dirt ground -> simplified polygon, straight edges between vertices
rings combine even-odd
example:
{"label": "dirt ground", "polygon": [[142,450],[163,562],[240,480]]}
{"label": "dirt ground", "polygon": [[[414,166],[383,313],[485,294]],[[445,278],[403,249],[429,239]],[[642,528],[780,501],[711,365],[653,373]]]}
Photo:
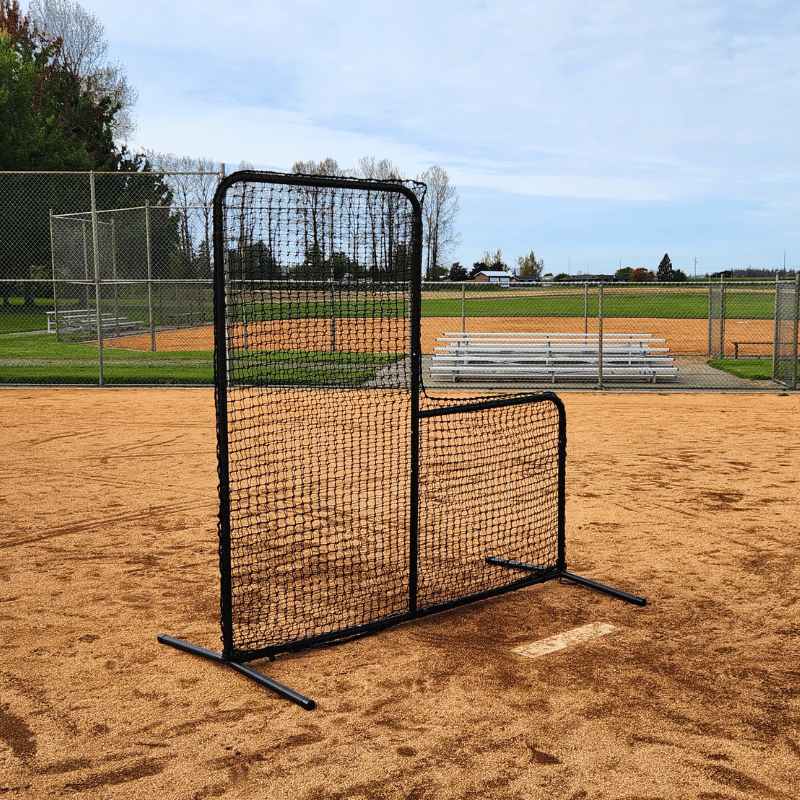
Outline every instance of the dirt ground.
{"label": "dirt ground", "polygon": [[[567,496],[567,559],[571,571],[648,597],[640,609],[577,586],[550,583],[420,620],[346,644],[252,664],[266,674],[317,700],[317,709],[306,712],[231,671],[157,643],[162,632],[214,649],[219,647],[218,570],[216,560],[216,469],[213,390],[31,388],[0,391],[0,458],[3,560],[0,564],[0,796],[33,798],[383,798],[411,800],[562,798],[571,800],[786,799],[800,797],[800,503],[799,394],[565,394],[568,435]],[[568,646],[551,652],[535,643],[563,634]],[[574,637],[569,633],[590,623],[607,635]]]}
{"label": "dirt ground", "polygon": [[[708,321],[701,319],[638,319],[610,318],[604,320],[604,334],[650,334],[656,339],[663,339],[671,354],[706,354],[708,350]],[[467,317],[465,327],[470,332],[585,333],[587,326],[583,318],[509,317]],[[303,319],[250,324],[249,329],[256,331],[261,347],[269,338],[272,350],[292,347],[301,336],[303,340],[314,338],[320,348],[327,349],[331,340],[331,323],[326,319],[308,320]],[[725,355],[734,356],[734,342],[742,342],[740,349],[742,355],[771,355],[773,346],[774,322],[770,320],[742,320],[728,319],[725,324]],[[213,350],[213,327],[204,327],[157,333],[156,347],[160,351]],[[460,332],[462,319],[454,317],[427,317],[422,320],[421,341],[423,353],[432,354],[439,343],[436,339],[446,332]],[[365,341],[363,329],[368,319],[338,319],[336,333],[339,349],[363,349]],[[148,351],[151,346],[150,334],[107,340],[106,346]],[[404,332],[395,320],[384,320],[385,328],[402,338]],[[588,333],[598,333],[597,319],[589,319]]]}

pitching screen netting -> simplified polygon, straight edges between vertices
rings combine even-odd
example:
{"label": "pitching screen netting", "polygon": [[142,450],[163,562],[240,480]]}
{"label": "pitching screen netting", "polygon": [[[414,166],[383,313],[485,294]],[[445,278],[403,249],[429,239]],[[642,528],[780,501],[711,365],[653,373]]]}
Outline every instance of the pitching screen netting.
{"label": "pitching screen netting", "polygon": [[[223,655],[238,662],[342,639],[427,612],[548,578],[563,562],[564,409],[552,394],[469,401],[428,398],[423,394],[420,347],[421,187],[393,183],[248,172],[231,175],[221,186],[215,201],[215,359],[220,487],[220,548]],[[523,574],[508,562],[523,562],[530,568]]]}
{"label": "pitching screen netting", "polygon": [[420,412],[418,603],[424,609],[512,586],[520,579],[520,573],[508,567],[487,563],[487,557],[536,566],[540,578],[559,568],[565,556],[563,545],[563,478],[565,439],[563,408],[554,396],[542,395],[537,398],[522,396],[472,402],[424,398]]}

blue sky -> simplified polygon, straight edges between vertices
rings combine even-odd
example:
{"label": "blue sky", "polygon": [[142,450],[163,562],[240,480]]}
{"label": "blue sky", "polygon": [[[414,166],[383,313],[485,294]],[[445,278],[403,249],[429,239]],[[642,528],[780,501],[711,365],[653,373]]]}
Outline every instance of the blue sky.
{"label": "blue sky", "polygon": [[138,1],[134,7],[111,0],[84,0],[105,25],[112,60],[121,61],[139,94],[138,127],[131,146],[225,162],[230,172],[243,159],[261,168],[289,171],[296,160],[335,158],[341,167],[354,167],[362,156],[390,159],[410,178],[436,163],[446,169],[459,194],[461,244],[453,257],[469,267],[484,251],[501,249],[509,265],[532,249],[545,260],[545,272],[611,272],[622,266],[655,268],[666,251],[675,267],[699,275],[725,268],[783,266],[800,264],[800,1],[594,0],[472,2],[468,0],[336,0]]}

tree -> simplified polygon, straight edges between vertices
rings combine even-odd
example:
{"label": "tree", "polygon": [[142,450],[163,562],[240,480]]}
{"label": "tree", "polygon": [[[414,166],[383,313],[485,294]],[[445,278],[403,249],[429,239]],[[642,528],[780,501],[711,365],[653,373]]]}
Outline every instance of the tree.
{"label": "tree", "polygon": [[105,98],[117,111],[111,124],[113,136],[117,140],[126,141],[136,128],[133,110],[138,98],[138,92],[129,85],[122,64],[108,61],[108,44],[105,37],[105,28],[97,15],[71,0],[31,0],[29,12],[34,30],[34,36],[43,47],[55,42],[60,42],[57,59],[58,65],[76,77],[80,83],[80,87],[95,103],[99,103]]}
{"label": "tree", "polygon": [[650,270],[643,268],[635,268],[630,274],[630,282],[650,282],[655,280],[655,274]]}
{"label": "tree", "polygon": [[0,0],[0,170],[80,170],[117,168],[122,154],[115,149],[111,127],[116,110],[106,98],[97,103],[83,90],[74,75],[59,64],[59,41],[41,47],[37,42],[27,17],[22,17],[17,0]]}
{"label": "tree", "polygon": [[517,261],[519,268],[519,275],[523,277],[530,277],[539,280],[541,276],[544,265],[544,259],[537,260],[533,249],[527,256],[519,257]]}
{"label": "tree", "polygon": [[507,264],[503,257],[501,250],[499,249],[493,254],[488,251],[484,252],[482,259],[482,263],[487,266],[484,267],[494,271],[502,271],[507,272],[508,268]]}
{"label": "tree", "polygon": [[[409,273],[409,267],[407,261],[408,254],[404,249],[401,254],[402,260],[397,256],[396,249],[399,245],[398,239],[400,210],[403,202],[398,195],[368,193],[366,199],[367,218],[364,222],[363,236],[368,248],[369,262],[366,268],[373,281],[392,280],[406,280]],[[385,181],[400,181],[404,180],[399,168],[386,158],[376,162],[375,157],[362,157],[359,161],[358,166],[354,172],[355,176],[367,179]]]}
{"label": "tree", "polygon": [[[152,169],[162,174],[165,181],[169,186],[178,205],[183,207],[175,212],[180,215],[180,224],[182,256],[190,265],[189,272],[192,277],[211,277],[210,257],[212,232],[212,211],[213,197],[220,178],[220,164],[209,158],[181,157],[145,149],[144,154]],[[269,226],[267,246],[272,248],[273,227]]]}
{"label": "tree", "polygon": [[[112,127],[117,108],[106,98],[96,101],[82,88],[79,79],[62,63],[60,39],[43,43],[28,19],[21,14],[17,0],[0,0],[0,170],[27,172],[32,171],[107,171],[117,173],[110,182],[98,174],[96,180],[98,208],[117,208],[138,205],[129,199],[130,183],[118,173],[135,173],[142,169],[142,159],[131,157],[124,147],[115,147]],[[0,185],[0,250],[2,257],[0,278],[27,279],[31,277],[31,267],[50,263],[49,210],[66,213],[86,210],[85,194],[79,190],[86,185],[86,177],[66,175],[40,175],[34,183],[25,175],[7,175]],[[146,179],[135,192],[139,200],[144,192],[153,205],[168,203],[168,190],[154,175],[152,181]],[[27,284],[21,289],[27,306],[34,302],[34,284]]]}
{"label": "tree", "polygon": [[[304,247],[306,254],[306,259],[300,271],[310,278],[319,273],[320,279],[324,279],[324,265],[328,257],[333,251],[335,246],[334,235],[334,210],[336,193],[336,189],[311,186],[300,186],[295,189],[302,199],[304,234]],[[330,157],[319,163],[312,160],[307,162],[297,161],[292,168],[292,173],[302,175],[329,176],[341,176],[341,171],[336,161]]]}
{"label": "tree", "polygon": [[656,275],[658,281],[668,281],[672,280],[672,276],[673,270],[671,260],[666,252],[658,267]]}
{"label": "tree", "polygon": [[472,268],[469,273],[469,278],[474,279],[479,272],[488,271],[492,269],[489,264],[484,261],[477,261],[479,262],[474,262]]}
{"label": "tree", "polygon": [[420,181],[426,184],[427,188],[423,204],[423,242],[425,249],[425,275],[430,280],[435,280],[447,273],[446,269],[442,267],[460,241],[460,236],[455,230],[454,226],[460,209],[456,189],[450,184],[448,173],[438,165],[433,165],[419,176]]}
{"label": "tree", "polygon": [[632,271],[630,267],[619,268],[615,273],[615,278],[622,281],[626,281],[630,279]]}
{"label": "tree", "polygon": [[458,262],[454,262],[450,268],[448,277],[451,282],[462,282],[467,280],[468,276],[468,271]]}

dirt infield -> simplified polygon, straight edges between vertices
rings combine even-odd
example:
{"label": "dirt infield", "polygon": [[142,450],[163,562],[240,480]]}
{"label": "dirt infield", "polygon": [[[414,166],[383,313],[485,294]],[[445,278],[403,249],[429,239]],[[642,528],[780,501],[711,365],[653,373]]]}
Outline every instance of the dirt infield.
{"label": "dirt infield", "polygon": [[[374,320],[336,319],[336,327],[332,334],[330,320],[283,320],[270,323],[253,323],[249,326],[259,346],[275,350],[297,347],[300,337],[309,349],[329,349],[333,335],[338,349],[362,350],[371,344],[371,337],[365,333]],[[604,320],[604,333],[652,334],[654,338],[663,339],[672,354],[703,355],[708,352],[708,321],[700,319],[631,319],[609,318]],[[587,328],[584,318],[509,317],[467,317],[466,330],[472,332],[584,333]],[[770,320],[726,320],[725,339],[725,353],[730,356],[734,355],[734,342],[748,342],[740,348],[743,355],[771,355],[774,323]],[[156,347],[160,351],[213,350],[213,327],[162,332],[156,335]],[[448,332],[461,331],[461,319],[454,317],[427,317],[422,320],[421,341],[423,354],[433,353],[437,338]],[[149,334],[106,341],[107,346],[149,351],[151,343]],[[387,330],[394,336],[405,336],[402,320],[381,320],[384,330],[377,334],[385,338]],[[598,333],[597,319],[588,319],[588,333]]]}
{"label": "dirt infield", "polygon": [[228,670],[156,643],[162,631],[217,650],[219,644],[213,389],[47,389],[0,391],[3,559],[0,563],[0,794],[10,797],[355,799],[560,798],[567,800],[786,799],[800,797],[800,610],[798,395],[568,394],[567,558],[571,571],[647,596],[649,605],[638,609],[582,588],[551,583],[421,620],[350,643],[253,664],[265,673],[318,701],[317,710],[306,712]]}

